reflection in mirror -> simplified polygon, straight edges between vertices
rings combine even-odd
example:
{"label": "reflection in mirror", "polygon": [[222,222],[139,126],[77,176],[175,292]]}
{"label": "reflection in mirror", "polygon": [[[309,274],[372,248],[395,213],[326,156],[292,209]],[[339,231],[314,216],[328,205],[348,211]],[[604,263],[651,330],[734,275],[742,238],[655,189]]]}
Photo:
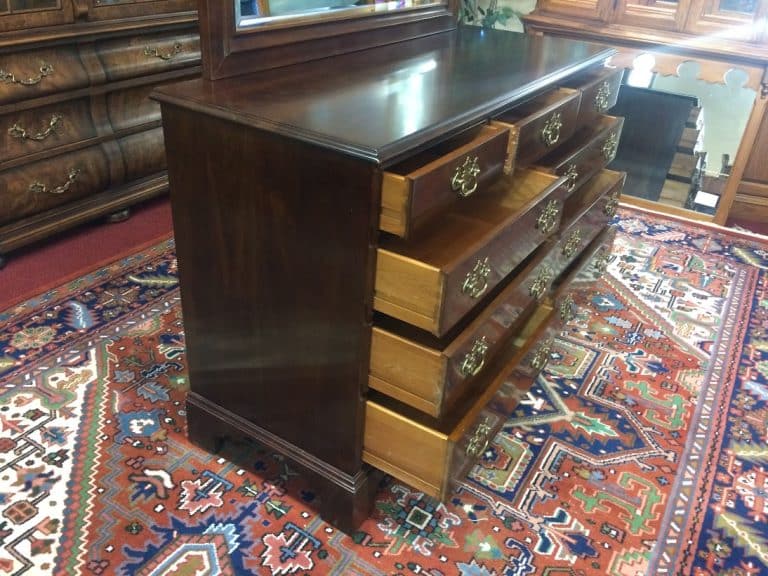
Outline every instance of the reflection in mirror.
{"label": "reflection in mirror", "polygon": [[416,8],[446,4],[445,0],[394,0],[390,1],[374,0],[233,0],[235,4],[238,29],[268,25],[289,21],[293,23],[297,20],[337,19],[364,16],[370,14],[406,10]]}
{"label": "reflection in mirror", "polygon": [[758,1],[756,0],[720,0],[719,5],[719,9],[722,11],[729,11],[752,15],[756,12]]}
{"label": "reflection in mirror", "polygon": [[623,194],[708,214],[714,214],[726,184],[756,96],[756,91],[746,87],[747,75],[743,70],[729,69],[718,82],[709,82],[700,78],[701,65],[693,61],[683,62],[677,69],[677,75],[662,75],[653,71],[656,59],[650,54],[644,54],[635,59],[632,69],[628,70],[617,103],[611,114],[626,117],[619,148],[610,168],[628,173]]}

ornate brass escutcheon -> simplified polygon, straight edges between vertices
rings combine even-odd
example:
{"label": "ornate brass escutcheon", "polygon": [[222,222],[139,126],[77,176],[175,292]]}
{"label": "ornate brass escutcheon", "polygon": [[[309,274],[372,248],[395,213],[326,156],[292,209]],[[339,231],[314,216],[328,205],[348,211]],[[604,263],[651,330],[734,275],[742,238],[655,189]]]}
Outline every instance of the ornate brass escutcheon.
{"label": "ornate brass escutcheon", "polygon": [[475,429],[468,442],[465,452],[469,457],[474,458],[481,456],[485,451],[489,444],[490,440],[489,436],[491,431],[491,428],[487,416]]}
{"label": "ornate brass escutcheon", "polygon": [[46,186],[38,181],[36,181],[29,185],[28,190],[32,193],[39,193],[62,194],[68,191],[76,181],[81,171],[80,169],[70,168],[68,172],[68,176],[67,181],[63,184],[50,189]]}
{"label": "ornate brass escutcheon", "polygon": [[472,270],[467,275],[462,286],[462,293],[474,298],[478,297],[488,288],[488,277],[491,271],[487,256],[486,258],[477,260]]}
{"label": "ornate brass escutcheon", "polygon": [[471,349],[464,357],[460,366],[460,371],[463,376],[468,377],[473,376],[480,372],[485,362],[485,358],[489,348],[486,337],[482,336],[474,341]]}
{"label": "ornate brass escutcheon", "polygon": [[601,248],[595,257],[593,266],[595,274],[599,277],[603,275],[607,269],[609,261],[610,256],[609,251],[605,248]]}
{"label": "ornate brass escutcheon", "polygon": [[606,139],[603,144],[601,150],[603,156],[606,161],[610,161],[613,160],[616,154],[618,145],[618,135],[616,132],[612,132]]}
{"label": "ornate brass escutcheon", "polygon": [[181,53],[183,49],[181,42],[175,42],[172,48],[169,52],[165,53],[161,53],[158,49],[150,46],[146,46],[143,51],[143,54],[148,57],[153,57],[158,58],[165,61],[171,60]]}
{"label": "ornate brass escutcheon", "polygon": [[550,200],[544,208],[537,219],[536,224],[536,228],[540,230],[543,234],[548,234],[553,231],[557,223],[559,211],[559,203],[555,200]]}
{"label": "ornate brass escutcheon", "polygon": [[611,89],[609,81],[604,81],[599,87],[595,96],[594,103],[596,112],[602,113],[605,112],[608,108],[610,98],[611,94]]}
{"label": "ornate brass escutcheon", "polygon": [[33,134],[28,132],[27,130],[15,123],[8,131],[9,135],[14,138],[25,140],[41,141],[52,135],[55,131],[59,123],[64,117],[58,114],[53,114],[50,119],[47,127],[39,132]]}
{"label": "ornate brass escutcheon", "polygon": [[562,116],[560,112],[554,112],[547,120],[541,131],[541,139],[545,146],[549,147],[555,144],[559,141],[563,124],[562,120]]}
{"label": "ornate brass escutcheon", "polygon": [[559,303],[559,314],[560,318],[563,322],[567,322],[571,320],[575,317],[574,306],[575,308],[575,303],[571,295],[569,294]]}
{"label": "ornate brass escutcheon", "polygon": [[582,239],[581,233],[581,229],[575,229],[569,236],[567,240],[562,249],[562,253],[565,257],[569,258],[573,256],[581,243]]}
{"label": "ornate brass escutcheon", "polygon": [[552,270],[547,266],[543,266],[535,279],[529,288],[529,295],[538,300],[545,292],[553,276]]}
{"label": "ornate brass escutcheon", "polygon": [[478,185],[478,177],[480,173],[479,161],[478,157],[466,157],[463,163],[457,166],[452,177],[451,182],[452,189],[457,192],[460,197],[466,197],[474,193]]}
{"label": "ornate brass escutcheon", "polygon": [[549,338],[539,346],[530,362],[531,366],[536,370],[542,370],[546,365],[551,355],[554,342],[552,338]]}
{"label": "ornate brass escutcheon", "polygon": [[15,74],[4,70],[0,69],[0,81],[9,84],[17,84],[25,86],[33,86],[40,83],[42,79],[53,74],[54,70],[53,65],[46,63],[42,63],[39,69],[39,74],[28,78],[16,78]]}
{"label": "ornate brass escutcheon", "polygon": [[577,165],[572,163],[568,165],[566,170],[563,175],[566,177],[568,183],[567,188],[569,193],[574,191],[579,175],[577,169]]}
{"label": "ornate brass escutcheon", "polygon": [[607,216],[612,217],[616,214],[619,202],[619,193],[614,193],[608,197],[607,201],[604,207],[604,212]]}

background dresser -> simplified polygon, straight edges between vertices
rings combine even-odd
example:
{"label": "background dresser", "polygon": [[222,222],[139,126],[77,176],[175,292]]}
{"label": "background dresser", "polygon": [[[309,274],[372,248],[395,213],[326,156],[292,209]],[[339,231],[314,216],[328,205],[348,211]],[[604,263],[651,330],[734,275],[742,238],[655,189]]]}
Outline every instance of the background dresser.
{"label": "background dresser", "polygon": [[84,221],[103,215],[124,219],[129,205],[167,191],[167,182],[159,106],[147,97],[155,85],[200,74],[200,52],[194,0],[159,0],[151,2],[92,0],[0,0],[0,263],[7,252]]}
{"label": "background dresser", "polygon": [[604,168],[616,153],[623,120],[606,114],[617,98],[618,71],[602,67],[612,50],[590,44],[474,28],[459,28],[374,48],[217,81],[197,80],[162,87],[153,94],[162,104],[191,386],[187,405],[189,436],[194,442],[247,466],[251,442],[279,451],[311,479],[323,518],[349,531],[367,516],[382,471],[390,474],[440,499],[477,459],[552,354],[553,337],[573,313],[579,290],[587,290],[605,267],[613,238],[608,223],[615,210],[625,175]]}

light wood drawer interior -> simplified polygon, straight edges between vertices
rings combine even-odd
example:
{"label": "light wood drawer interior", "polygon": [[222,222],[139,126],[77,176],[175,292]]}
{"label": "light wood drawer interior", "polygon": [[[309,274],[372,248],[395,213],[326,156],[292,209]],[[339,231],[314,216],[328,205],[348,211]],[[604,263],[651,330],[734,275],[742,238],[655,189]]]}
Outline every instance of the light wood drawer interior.
{"label": "light wood drawer interior", "polygon": [[469,311],[479,304],[488,293],[556,230],[560,219],[562,199],[565,193],[563,181],[541,172],[529,170],[500,178],[491,191],[456,210],[449,210],[437,221],[431,222],[409,241],[391,237],[382,239],[377,254],[374,305],[376,310],[442,337]]}
{"label": "light wood drawer interior", "polygon": [[439,209],[481,193],[492,183],[501,172],[507,148],[508,134],[507,129],[486,125],[469,134],[464,134],[432,148],[404,162],[389,169],[382,174],[382,194],[379,226],[381,230],[406,238],[420,223]]}

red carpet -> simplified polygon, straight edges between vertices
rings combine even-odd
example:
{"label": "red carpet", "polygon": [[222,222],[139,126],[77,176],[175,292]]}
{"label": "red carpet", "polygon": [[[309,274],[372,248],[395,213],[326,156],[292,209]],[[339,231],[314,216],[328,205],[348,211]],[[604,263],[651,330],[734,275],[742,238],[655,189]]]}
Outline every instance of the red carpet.
{"label": "red carpet", "polygon": [[495,576],[650,575],[734,576],[768,574],[768,528],[765,505],[768,396],[768,243],[624,210],[618,218],[616,248],[607,272],[558,340],[551,363],[450,501],[441,504],[396,481],[382,486],[373,516],[353,535],[340,534],[312,513],[313,490],[278,456],[247,446],[256,473],[242,470],[189,444],[184,435],[186,379],[183,332],[172,240],[141,250],[5,311],[0,320],[0,573],[46,575],[169,575],[190,574]]}
{"label": "red carpet", "polygon": [[128,220],[113,224],[108,224],[98,221],[74,229],[35,245],[7,254],[7,264],[0,272],[0,310],[59,285],[66,281],[149,245],[169,236],[173,231],[169,199],[164,196],[133,207],[131,216]]}

